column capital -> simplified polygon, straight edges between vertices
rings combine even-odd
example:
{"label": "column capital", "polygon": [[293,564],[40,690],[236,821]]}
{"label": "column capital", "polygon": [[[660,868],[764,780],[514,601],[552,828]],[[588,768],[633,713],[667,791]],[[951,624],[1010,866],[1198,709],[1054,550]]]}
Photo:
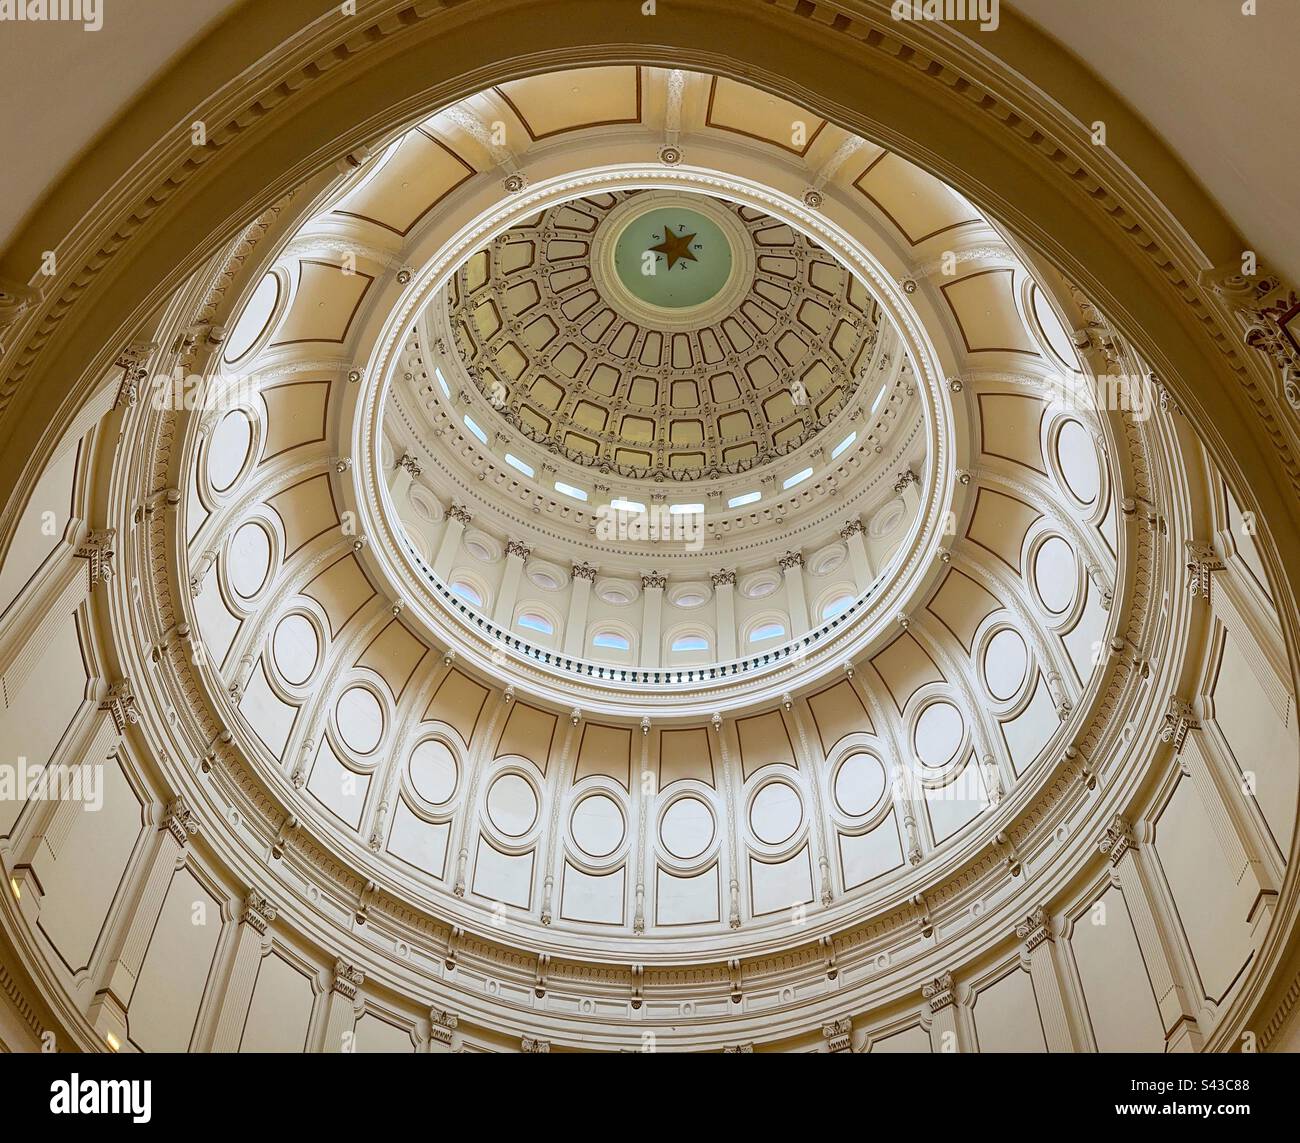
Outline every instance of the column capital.
{"label": "column capital", "polygon": [[783,556],[778,561],[780,569],[784,572],[796,568],[802,569],[804,565],[804,558],[801,552],[787,550]]}
{"label": "column capital", "polygon": [[467,526],[471,523],[472,517],[470,512],[466,508],[454,503],[447,510],[446,515],[449,520],[455,521]]}
{"label": "column capital", "polygon": [[1044,908],[1040,906],[1034,910],[1016,926],[1015,933],[1016,937],[1025,943],[1026,951],[1031,952],[1043,943],[1054,941],[1050,917]]}
{"label": "column capital", "polygon": [[742,1043],[725,1045],[723,1048],[723,1054],[753,1054],[754,1048],[752,1041]]}
{"label": "column capital", "polygon": [[339,994],[349,1001],[355,1000],[358,989],[364,984],[365,978],[363,971],[354,966],[340,960],[336,960],[332,985],[332,991]]}
{"label": "column capital", "polygon": [[88,560],[89,583],[92,590],[98,583],[108,583],[114,572],[115,541],[116,529],[91,530],[74,551],[74,556]]}
{"label": "column capital", "polygon": [[852,1018],[846,1016],[839,1019],[823,1025],[822,1034],[827,1043],[828,1051],[832,1053],[851,1051]]}
{"label": "column capital", "polygon": [[1180,753],[1184,744],[1188,730],[1199,729],[1200,724],[1190,703],[1174,695],[1170,700],[1159,735],[1161,742],[1172,742],[1175,754]]}
{"label": "column capital", "polygon": [[443,1010],[433,1009],[430,1013],[431,1036],[434,1041],[449,1046],[451,1045],[453,1034],[458,1027],[458,1017],[454,1014]]}
{"label": "column capital", "polygon": [[98,710],[108,712],[119,735],[123,734],[128,723],[136,723],[140,720],[133,689],[129,679],[121,679],[111,685],[105,697],[98,706]]}
{"label": "column capital", "polygon": [[1189,540],[1185,544],[1185,553],[1189,589],[1192,596],[1201,596],[1209,603],[1211,594],[1212,572],[1223,570],[1225,566],[1210,542]]}
{"label": "column capital", "polygon": [[653,572],[648,574],[642,575],[641,582],[643,590],[649,590],[653,589],[664,590],[667,585],[667,576],[657,572]]}
{"label": "column capital", "polygon": [[524,1037],[521,1042],[521,1049],[524,1054],[546,1054],[550,1052],[551,1048],[549,1040],[536,1039],[529,1037]]}
{"label": "column capital", "polygon": [[161,828],[169,832],[180,848],[187,844],[189,837],[198,833],[198,823],[193,812],[183,797],[177,797],[169,805],[161,824]]}
{"label": "column capital", "polygon": [[910,484],[919,484],[919,478],[915,472],[910,469],[905,469],[896,480],[893,487],[895,493],[902,493]]}
{"label": "column capital", "polygon": [[736,586],[737,576],[735,570],[720,570],[715,572],[711,576],[712,587],[717,588],[723,586]]}
{"label": "column capital", "polygon": [[944,972],[925,985],[922,990],[923,999],[927,1002],[931,1013],[936,1013],[947,1007],[956,1004],[956,995],[954,978],[950,972]]}
{"label": "column capital", "polygon": [[255,889],[250,889],[245,900],[241,916],[241,922],[246,923],[260,935],[264,935],[268,926],[277,917],[277,908],[261,893]]}
{"label": "column capital", "polygon": [[584,579],[590,582],[594,583],[597,576],[598,568],[583,560],[583,562],[572,565],[571,572],[573,579]]}
{"label": "column capital", "polygon": [[520,540],[510,539],[507,544],[506,549],[506,557],[515,556],[524,561],[528,560],[531,555],[531,548]]}
{"label": "column capital", "polygon": [[416,459],[411,454],[404,452],[397,462],[397,466],[404,469],[414,478],[420,476],[422,471],[421,467]]}
{"label": "column capital", "polygon": [[1130,821],[1121,815],[1116,815],[1108,827],[1099,843],[1099,849],[1101,853],[1109,856],[1112,865],[1116,865],[1130,848],[1136,848],[1136,842]]}
{"label": "column capital", "polygon": [[855,535],[861,535],[864,531],[864,525],[860,519],[854,518],[849,521],[840,529],[839,534],[846,541]]}

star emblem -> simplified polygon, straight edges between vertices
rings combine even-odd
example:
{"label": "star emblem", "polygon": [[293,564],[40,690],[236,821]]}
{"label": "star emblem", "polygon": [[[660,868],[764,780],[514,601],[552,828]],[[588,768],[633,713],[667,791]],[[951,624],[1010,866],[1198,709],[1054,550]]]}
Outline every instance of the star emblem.
{"label": "star emblem", "polygon": [[649,248],[652,252],[663,254],[667,260],[667,267],[670,271],[678,261],[698,261],[695,254],[690,250],[690,245],[696,237],[696,233],[677,235],[673,233],[670,227],[665,226],[665,237],[663,242]]}

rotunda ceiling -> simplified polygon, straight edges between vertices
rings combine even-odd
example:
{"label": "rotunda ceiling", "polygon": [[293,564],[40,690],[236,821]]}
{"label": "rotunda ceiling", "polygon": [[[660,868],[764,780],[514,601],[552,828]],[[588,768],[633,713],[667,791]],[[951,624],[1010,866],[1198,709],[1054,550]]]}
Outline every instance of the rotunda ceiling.
{"label": "rotunda ceiling", "polygon": [[[285,198],[188,281],[127,354],[106,432],[50,471],[77,502],[92,470],[108,490],[80,519],[107,522],[64,560],[88,559],[88,589],[51,588],[62,623],[22,623],[82,671],[27,666],[32,689],[56,692],[102,759],[114,739],[88,727],[86,701],[146,769],[116,793],[108,854],[157,833],[153,802],[177,794],[161,830],[185,848],[191,800],[206,838],[191,856],[224,865],[204,885],[250,892],[236,951],[356,957],[327,1011],[346,1016],[364,975],[370,1001],[418,991],[420,1003],[561,1026],[572,1043],[601,1020],[662,1029],[818,1012],[827,1040],[847,1040],[840,1012],[880,1004],[897,1030],[904,992],[930,1017],[998,987],[1014,930],[1031,992],[1044,980],[1024,960],[1125,884],[1151,905],[1137,862],[1104,870],[1140,844],[1144,868],[1236,908],[1238,934],[1252,933],[1260,899],[1234,868],[1220,886],[1175,853],[1252,812],[1186,809],[1241,782],[1197,747],[1177,761],[1189,730],[1220,717],[1198,678],[1260,677],[1277,647],[1235,648],[1241,624],[1228,566],[1253,533],[1176,408],[1148,403],[1153,367],[1050,262],[1027,253],[937,178],[792,103],[720,77],[624,64],[528,77],[476,94]],[[701,519],[692,540],[602,533],[603,518],[661,508]],[[1224,720],[1279,727],[1294,698],[1271,690],[1257,704],[1223,689]],[[161,901],[175,852],[150,846],[145,889],[121,896]],[[1215,971],[1207,1001],[1260,949],[1249,934]],[[1294,775],[1263,778],[1290,829]],[[195,371],[196,404],[168,400],[167,378]],[[52,931],[67,908],[55,892],[40,916]],[[147,402],[136,387],[152,371],[165,385]],[[1253,848],[1272,818],[1241,834]]]}
{"label": "rotunda ceiling", "polygon": [[855,392],[876,341],[881,312],[867,291],[835,257],[787,224],[745,206],[698,194],[649,190],[610,193],[562,203],[513,228],[467,260],[434,304],[446,308],[458,351],[472,378],[503,420],[530,440],[571,462],[632,479],[699,480],[744,472],[789,453],[825,428]]}
{"label": "rotunda ceiling", "polygon": [[[708,169],[629,167],[608,134],[580,129],[560,158],[578,170],[503,193],[492,170],[460,174],[422,235],[412,188],[435,129],[477,162],[457,112],[418,127],[299,220],[246,291],[235,344],[211,382],[231,400],[190,437],[184,511],[192,621],[233,735],[325,842],[465,924],[486,901],[517,909],[513,940],[584,951],[648,932],[666,940],[808,939],[790,907],[821,906],[826,930],[893,894],[932,853],[973,853],[995,818],[1028,803],[1097,710],[1100,646],[1129,587],[1115,475],[1143,437],[1117,438],[1088,400],[1065,402],[1058,375],[1085,376],[1056,310],[1064,285],[1024,260],[945,186],[841,138],[845,161],[818,210],[780,184],[788,158],[745,133],[750,181],[727,175],[721,151]],[[611,511],[636,517],[677,508],[701,522],[692,539],[603,532]],[[955,275],[943,270],[943,219],[965,229]],[[540,108],[514,87],[511,105],[534,117]]]}

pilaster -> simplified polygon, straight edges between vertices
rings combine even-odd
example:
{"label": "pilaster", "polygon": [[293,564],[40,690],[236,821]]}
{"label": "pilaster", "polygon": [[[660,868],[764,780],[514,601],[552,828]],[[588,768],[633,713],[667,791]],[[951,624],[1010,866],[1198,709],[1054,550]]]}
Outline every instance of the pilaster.
{"label": "pilaster", "polygon": [[1113,881],[1123,894],[1150,979],[1165,1032],[1168,1051],[1191,1051],[1200,1049],[1202,1041],[1189,991],[1176,975],[1171,954],[1161,930],[1145,881],[1145,875],[1137,859],[1137,839],[1130,822],[1122,816],[1115,816],[1100,842],[1099,849],[1111,860]]}
{"label": "pilaster", "polygon": [[238,1049],[264,949],[269,942],[268,930],[277,913],[276,908],[257,889],[250,889],[241,912],[233,958],[223,994],[219,1018],[211,1050],[215,1052],[234,1052]]}
{"label": "pilaster", "polygon": [[1021,958],[1029,970],[1049,1052],[1068,1053],[1080,1050],[1073,1033],[1066,1005],[1064,988],[1050,915],[1040,906],[1027,916],[1015,929],[1016,937],[1022,942]]}

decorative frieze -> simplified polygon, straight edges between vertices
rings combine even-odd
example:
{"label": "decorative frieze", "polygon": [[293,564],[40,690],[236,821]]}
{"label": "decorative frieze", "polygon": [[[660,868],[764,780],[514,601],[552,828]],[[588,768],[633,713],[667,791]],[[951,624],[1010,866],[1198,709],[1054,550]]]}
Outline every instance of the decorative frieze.
{"label": "decorative frieze", "polygon": [[[851,674],[851,670],[849,673]],[[310,839],[309,840],[310,842]]]}

